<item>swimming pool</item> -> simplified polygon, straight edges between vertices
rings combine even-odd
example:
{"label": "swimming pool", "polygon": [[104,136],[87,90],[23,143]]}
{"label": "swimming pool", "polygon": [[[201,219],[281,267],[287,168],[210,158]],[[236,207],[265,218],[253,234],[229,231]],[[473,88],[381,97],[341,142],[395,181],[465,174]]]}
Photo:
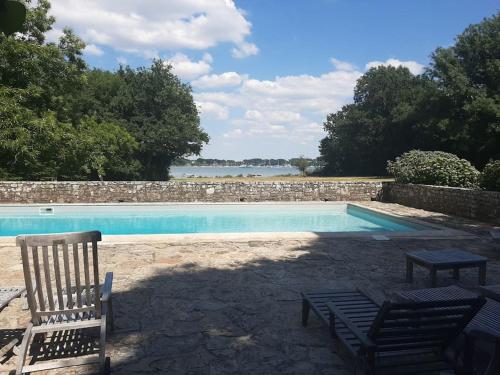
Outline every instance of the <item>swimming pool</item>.
{"label": "swimming pool", "polygon": [[430,228],[349,204],[318,203],[306,204],[250,204],[130,204],[108,205],[66,205],[0,206],[0,236],[13,236],[21,234],[34,234],[94,230],[99,230],[106,235],[141,234],[231,233],[259,232],[413,232]]}

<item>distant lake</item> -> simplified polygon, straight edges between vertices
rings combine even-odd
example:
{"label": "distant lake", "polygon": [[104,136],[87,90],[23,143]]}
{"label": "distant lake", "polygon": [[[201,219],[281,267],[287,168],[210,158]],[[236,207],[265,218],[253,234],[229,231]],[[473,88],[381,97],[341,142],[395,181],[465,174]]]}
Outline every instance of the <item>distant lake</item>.
{"label": "distant lake", "polygon": [[216,167],[202,166],[198,167],[188,166],[173,166],[170,170],[171,175],[176,178],[183,178],[195,176],[198,177],[213,177],[236,176],[242,175],[246,177],[248,175],[259,175],[266,177],[291,174],[296,175],[300,173],[296,167]]}

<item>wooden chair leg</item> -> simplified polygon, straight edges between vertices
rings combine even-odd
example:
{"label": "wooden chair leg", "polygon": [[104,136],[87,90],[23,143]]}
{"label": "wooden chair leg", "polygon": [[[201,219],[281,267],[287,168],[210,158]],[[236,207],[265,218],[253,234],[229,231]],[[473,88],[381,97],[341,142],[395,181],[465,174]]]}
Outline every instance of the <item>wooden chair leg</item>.
{"label": "wooden chair leg", "polygon": [[436,287],[437,283],[437,273],[436,269],[432,268],[431,267],[430,274],[430,283],[432,288]]}
{"label": "wooden chair leg", "polygon": [[109,328],[111,332],[113,332],[115,328],[114,323],[114,313],[112,299],[111,297],[108,302],[108,310]]}
{"label": "wooden chair leg", "polygon": [[414,266],[412,261],[409,259],[407,259],[406,262],[406,282],[408,283],[412,283],[413,281],[413,270]]}
{"label": "wooden chair leg", "polygon": [[17,365],[16,372],[17,375],[21,375],[22,374],[22,370],[26,359],[27,351],[32,336],[32,332],[33,324],[30,322],[27,327],[24,334],[23,339],[19,347],[19,352],[18,356],[19,356]]}
{"label": "wooden chair leg", "polygon": [[107,316],[107,311],[103,311],[103,315],[101,317],[100,337],[99,342],[99,349],[100,349],[99,353],[100,373],[105,375],[106,371],[106,341],[107,323],[106,314]]}
{"label": "wooden chair leg", "polygon": [[309,302],[305,299],[303,299],[302,304],[302,324],[304,327],[307,326],[308,322],[308,319],[310,310],[310,306]]}
{"label": "wooden chair leg", "polygon": [[500,372],[500,343],[496,342],[492,358],[485,373],[485,375],[492,375],[499,374]]}
{"label": "wooden chair leg", "polygon": [[484,286],[486,283],[486,264],[479,266],[479,285],[480,285]]}

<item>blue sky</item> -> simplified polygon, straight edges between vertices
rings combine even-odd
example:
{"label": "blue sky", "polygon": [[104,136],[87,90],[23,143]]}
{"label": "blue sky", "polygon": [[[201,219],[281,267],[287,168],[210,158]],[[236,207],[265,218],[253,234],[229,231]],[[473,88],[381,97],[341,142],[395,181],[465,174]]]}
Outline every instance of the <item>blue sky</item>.
{"label": "blue sky", "polygon": [[88,44],[85,55],[90,66],[114,70],[119,63],[140,66],[149,65],[152,58],[160,57],[169,61],[183,81],[192,83],[195,100],[200,110],[202,127],[209,133],[211,140],[202,153],[202,157],[240,159],[252,157],[273,157],[318,156],[318,141],[325,136],[321,126],[327,113],[336,111],[352,100],[352,91],[356,81],[369,67],[384,64],[407,66],[416,75],[429,63],[429,56],[436,47],[453,45],[454,37],[470,24],[492,15],[500,9],[498,0],[425,0],[413,1],[379,0],[175,0],[123,0],[119,2],[108,0],[52,0],[52,12],[58,20],[49,38],[56,39],[64,25],[72,27]]}

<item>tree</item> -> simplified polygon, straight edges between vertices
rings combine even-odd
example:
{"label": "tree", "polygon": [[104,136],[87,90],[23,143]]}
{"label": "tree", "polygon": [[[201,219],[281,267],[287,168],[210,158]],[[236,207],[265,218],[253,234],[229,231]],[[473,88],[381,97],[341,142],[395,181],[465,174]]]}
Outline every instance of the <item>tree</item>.
{"label": "tree", "polygon": [[329,114],[324,124],[324,128],[327,133],[327,137],[321,141],[320,151],[325,164],[325,171],[330,174],[345,175],[364,175],[385,174],[386,161],[393,158],[410,149],[420,147],[425,142],[432,142],[431,137],[425,136],[428,132],[424,129],[417,129],[415,124],[419,122],[421,104],[433,89],[433,84],[428,79],[412,75],[408,69],[401,67],[382,66],[371,69],[358,80],[354,93],[354,103],[345,106],[338,112]]}
{"label": "tree", "polygon": [[435,120],[444,126],[447,137],[441,148],[471,160],[477,167],[483,167],[490,158],[500,159],[500,11],[490,18],[485,18],[481,23],[469,26],[464,32],[457,37],[455,45],[447,48],[439,48],[433,53],[431,65],[426,74],[438,85],[442,111]]}
{"label": "tree", "polygon": [[291,165],[295,167],[300,170],[301,175],[305,175],[306,173],[307,168],[310,166],[311,162],[311,160],[309,159],[307,159],[302,155],[298,158],[291,159]]}
{"label": "tree", "polygon": [[28,1],[26,20],[20,33],[10,36],[0,33],[0,178],[17,179],[102,180],[107,179],[167,179],[169,166],[175,158],[199,153],[208,136],[199,128],[199,116],[188,85],[182,83],[172,72],[172,68],[161,61],[155,61],[152,67],[135,70],[125,67],[116,72],[96,70],[89,71],[82,54],[85,44],[71,29],[64,28],[58,43],[45,43],[45,33],[50,30],[55,19],[48,15],[50,4],[47,0]]}
{"label": "tree", "polygon": [[168,179],[168,170],[173,161],[179,157],[199,154],[203,144],[208,142],[208,136],[200,127],[200,121],[197,109],[193,99],[190,86],[181,82],[172,72],[172,67],[161,60],[155,60],[150,68],[141,68],[134,70],[128,67],[120,68],[118,74],[124,81],[112,108],[116,117],[122,119],[124,125],[140,144],[137,156],[143,167],[141,177],[147,180],[161,180]]}
{"label": "tree", "polygon": [[324,125],[327,137],[321,141],[320,151],[325,164],[324,173],[329,174],[383,174],[386,161],[412,149],[447,151],[467,159],[480,168],[490,159],[500,159],[500,12],[495,15],[467,28],[457,39],[455,45],[448,48],[438,48],[433,54],[430,66],[422,76],[414,76],[405,68],[381,67],[371,69],[358,80],[354,94],[354,103],[344,106],[339,112],[328,115]]}

